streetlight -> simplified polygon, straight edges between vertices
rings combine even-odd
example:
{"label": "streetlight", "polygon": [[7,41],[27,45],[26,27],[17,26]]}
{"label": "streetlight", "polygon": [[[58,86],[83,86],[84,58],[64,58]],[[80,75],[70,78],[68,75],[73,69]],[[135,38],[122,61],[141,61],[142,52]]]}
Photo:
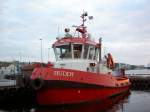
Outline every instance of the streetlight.
{"label": "streetlight", "polygon": [[39,39],[41,42],[41,66],[43,62],[42,51],[42,39],[41,38]]}
{"label": "streetlight", "polygon": [[49,60],[49,56],[50,48],[48,48],[48,62]]}
{"label": "streetlight", "polygon": [[21,64],[22,55],[20,51],[19,54],[19,61]]}

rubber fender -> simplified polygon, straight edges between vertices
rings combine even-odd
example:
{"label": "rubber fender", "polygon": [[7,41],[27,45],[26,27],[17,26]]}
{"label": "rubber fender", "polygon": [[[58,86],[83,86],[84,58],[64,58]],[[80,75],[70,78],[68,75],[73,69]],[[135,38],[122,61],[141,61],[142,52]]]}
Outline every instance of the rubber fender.
{"label": "rubber fender", "polygon": [[43,80],[41,78],[37,78],[31,81],[31,87],[36,90],[38,90],[42,88],[44,84]]}

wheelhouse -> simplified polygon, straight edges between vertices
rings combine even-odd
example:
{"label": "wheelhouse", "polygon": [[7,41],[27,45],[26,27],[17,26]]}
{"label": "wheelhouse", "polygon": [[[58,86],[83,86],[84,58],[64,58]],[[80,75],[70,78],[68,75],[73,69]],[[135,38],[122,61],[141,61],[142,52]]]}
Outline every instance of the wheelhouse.
{"label": "wheelhouse", "polygon": [[53,45],[53,46],[56,59],[56,61],[58,61],[66,59],[81,59],[90,60],[94,60],[98,61],[98,57],[99,51],[98,46],[97,46],[90,44],[74,43],[65,43],[67,44]]}

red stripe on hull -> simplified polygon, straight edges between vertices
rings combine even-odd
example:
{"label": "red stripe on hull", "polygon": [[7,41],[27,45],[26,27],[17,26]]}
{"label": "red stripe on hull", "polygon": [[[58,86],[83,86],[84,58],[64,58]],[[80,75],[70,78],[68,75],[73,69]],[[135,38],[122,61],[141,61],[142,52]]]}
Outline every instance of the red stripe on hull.
{"label": "red stripe on hull", "polygon": [[61,88],[63,89],[59,88],[60,89],[56,88],[42,89],[37,92],[37,100],[40,105],[53,105],[70,104],[74,104],[86,102],[95,101],[101,101],[105,99],[114,95],[116,95],[129,90],[129,88],[127,85],[126,87],[108,88],[97,89],[93,88],[81,88],[83,89],[79,88],[80,89],[74,88]]}

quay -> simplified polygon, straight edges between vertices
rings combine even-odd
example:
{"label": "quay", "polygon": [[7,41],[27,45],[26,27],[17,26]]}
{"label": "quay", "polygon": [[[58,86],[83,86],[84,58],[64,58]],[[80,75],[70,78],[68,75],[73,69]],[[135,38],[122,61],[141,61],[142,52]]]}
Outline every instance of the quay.
{"label": "quay", "polygon": [[24,63],[20,63],[16,61],[15,62],[9,63],[4,62],[0,62],[0,106],[12,105],[16,105],[32,104],[36,104],[35,101],[35,93],[33,89],[30,85],[30,83],[29,78],[32,73],[32,72],[35,67],[35,66],[40,65],[36,63],[30,64]]}
{"label": "quay", "polygon": [[3,79],[0,79],[0,89],[4,88],[5,87],[12,87],[16,85],[16,80]]}
{"label": "quay", "polygon": [[35,104],[34,101],[35,101],[34,96],[35,95],[33,90],[29,86],[25,86],[23,83],[23,78],[19,77],[21,78],[16,78],[16,80],[2,79],[0,79],[0,106],[16,105],[20,104],[18,105],[24,105],[29,103],[30,102],[34,102],[31,104]]}
{"label": "quay", "polygon": [[138,90],[150,90],[150,76],[128,76],[130,80],[132,85],[131,84],[131,89]]}
{"label": "quay", "polygon": [[150,70],[148,69],[143,69],[141,70],[128,70],[125,72],[126,76],[130,79],[131,85],[131,89],[136,90],[150,90]]}

